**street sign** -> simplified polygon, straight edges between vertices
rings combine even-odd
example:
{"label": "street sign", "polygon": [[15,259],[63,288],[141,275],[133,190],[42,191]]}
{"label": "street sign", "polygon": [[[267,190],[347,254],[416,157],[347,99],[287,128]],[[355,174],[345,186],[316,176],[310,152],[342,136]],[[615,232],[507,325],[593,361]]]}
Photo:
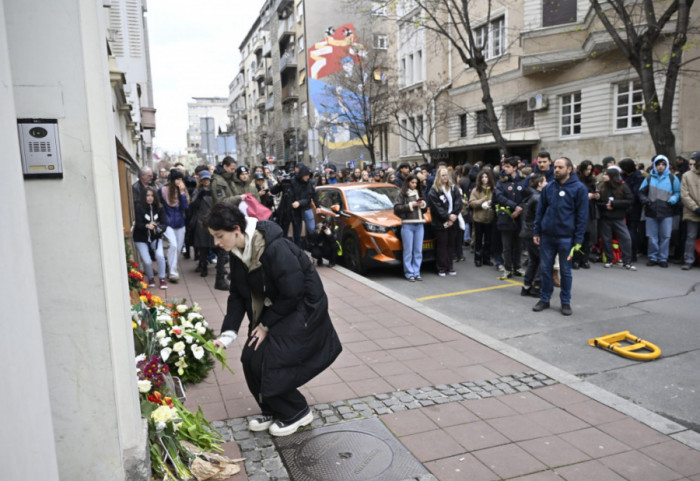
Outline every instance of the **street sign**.
{"label": "street sign", "polygon": [[276,156],[269,156],[267,157],[267,161],[270,165],[271,164],[275,163],[276,158],[274,157]]}

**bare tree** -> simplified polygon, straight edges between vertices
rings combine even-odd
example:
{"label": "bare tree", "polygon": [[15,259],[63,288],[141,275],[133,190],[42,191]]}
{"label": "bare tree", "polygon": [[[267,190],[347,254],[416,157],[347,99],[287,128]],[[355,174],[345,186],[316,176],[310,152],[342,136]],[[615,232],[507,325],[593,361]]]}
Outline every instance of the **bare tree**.
{"label": "bare tree", "polygon": [[416,146],[415,151],[421,154],[425,164],[432,163],[429,154],[431,140],[436,134],[439,128],[446,124],[449,119],[449,111],[447,103],[442,95],[444,88],[438,81],[430,81],[425,83],[424,87],[410,92],[403,92],[396,88],[390,103],[390,112],[396,124],[396,132],[401,138]]}
{"label": "bare tree", "polygon": [[[487,49],[490,41],[499,40],[505,48],[506,38],[489,39],[487,34],[481,36],[477,35],[477,29],[473,27],[476,20],[481,25],[491,23],[492,0],[386,0],[377,4],[379,8],[395,11],[414,11],[418,14],[401,16],[398,20],[400,25],[421,27],[443,39],[452,47],[464,65],[474,69],[482,92],[482,102],[485,108],[490,131],[502,154],[506,155],[508,151],[507,141],[503,136],[500,129],[489,82],[491,71],[498,59],[487,59]],[[485,9],[486,15],[481,14]]]}
{"label": "bare tree", "polygon": [[349,58],[344,60],[343,71],[336,74],[328,80],[323,92],[319,110],[323,111],[322,117],[318,119],[319,125],[324,125],[328,140],[335,133],[344,139],[348,137],[358,142],[368,151],[372,165],[376,165],[376,150],[382,128],[390,117],[390,107],[392,99],[391,90],[387,70],[388,60],[383,50],[366,50],[361,61],[356,62]]}
{"label": "bare tree", "polygon": [[[628,60],[639,77],[644,99],[643,114],[657,153],[661,153],[672,159],[676,158],[675,136],[671,128],[673,111],[673,104],[680,72],[684,65],[683,58],[689,26],[690,10],[695,0],[673,0],[669,2],[656,2],[649,0],[626,1],[622,0],[608,0],[609,8],[605,8],[600,0],[590,0],[596,14],[620,51]],[[655,58],[655,48],[670,37],[670,52],[666,52],[660,60]],[[658,95],[655,77],[661,74],[665,78],[662,99]],[[697,57],[684,63],[698,60]]]}

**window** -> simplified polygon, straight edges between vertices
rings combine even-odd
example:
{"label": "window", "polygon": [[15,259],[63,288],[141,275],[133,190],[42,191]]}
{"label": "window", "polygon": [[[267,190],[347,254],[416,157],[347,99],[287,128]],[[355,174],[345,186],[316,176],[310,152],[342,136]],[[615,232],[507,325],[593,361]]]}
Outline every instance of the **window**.
{"label": "window", "polygon": [[459,136],[463,138],[468,136],[467,135],[467,114],[461,114],[457,117],[459,117]]}
{"label": "window", "polygon": [[300,53],[304,51],[305,47],[304,40],[304,36],[302,35],[300,35],[298,39],[298,52]]}
{"label": "window", "polygon": [[303,2],[299,2],[301,3],[297,4],[296,11],[296,20],[299,24],[300,23],[303,16]]}
{"label": "window", "polygon": [[631,129],[641,127],[642,123],[643,101],[643,97],[640,81],[630,81],[617,85],[616,104],[616,130]]}
{"label": "window", "polygon": [[373,46],[375,49],[379,49],[386,50],[387,48],[387,35],[379,34],[374,34],[373,37]]}
{"label": "window", "polygon": [[415,55],[411,54],[409,56],[408,54],[407,65],[407,73],[406,84],[411,86],[414,82],[414,56]]}
{"label": "window", "polygon": [[386,2],[376,1],[372,1],[371,10],[371,14],[374,16],[387,16],[387,11]]}
{"label": "window", "polygon": [[422,57],[422,50],[416,50],[414,57],[414,82],[419,82],[423,80]]}
{"label": "window", "polygon": [[581,92],[577,92],[561,96],[561,110],[560,114],[561,124],[561,136],[572,136],[581,134]]}
{"label": "window", "polygon": [[527,108],[527,102],[520,102],[506,106],[505,112],[506,114],[506,130],[512,130],[530,128],[534,127],[534,112],[528,111]]}
{"label": "window", "polygon": [[483,54],[486,59],[494,58],[503,55],[505,52],[506,41],[505,30],[505,17],[501,16],[488,23],[474,29],[475,38],[477,45],[483,48]]}
{"label": "window", "polygon": [[307,102],[302,102],[301,105],[301,116],[304,118],[306,118],[308,114],[308,111]]}
{"label": "window", "polygon": [[543,0],[542,7],[542,23],[543,27],[553,26],[576,22],[577,18],[577,0]]}
{"label": "window", "polygon": [[476,111],[477,131],[477,135],[483,135],[491,133],[490,124],[488,117],[487,110]]}

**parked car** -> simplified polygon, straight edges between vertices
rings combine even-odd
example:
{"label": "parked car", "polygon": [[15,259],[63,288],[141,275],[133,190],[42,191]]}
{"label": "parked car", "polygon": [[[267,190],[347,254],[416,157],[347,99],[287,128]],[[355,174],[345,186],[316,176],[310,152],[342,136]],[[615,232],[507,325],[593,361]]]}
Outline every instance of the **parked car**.
{"label": "parked car", "polygon": [[[402,265],[401,219],[393,213],[393,205],[400,191],[397,186],[387,183],[345,183],[320,186],[316,188],[322,214],[316,214],[317,223],[322,216],[335,215],[335,222],[338,227],[336,233],[342,248],[342,258],[346,267],[357,273],[364,273],[367,268],[384,265]],[[424,260],[434,259],[435,238],[430,227],[430,214],[426,213],[426,227],[423,245]]]}

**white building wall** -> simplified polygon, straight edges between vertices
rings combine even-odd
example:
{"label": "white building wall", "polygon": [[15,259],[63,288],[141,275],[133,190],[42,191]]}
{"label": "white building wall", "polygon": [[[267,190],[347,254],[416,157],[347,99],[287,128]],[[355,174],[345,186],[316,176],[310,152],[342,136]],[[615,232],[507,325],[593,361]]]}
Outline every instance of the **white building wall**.
{"label": "white building wall", "polygon": [[[26,219],[32,240],[13,235],[4,249],[21,263],[13,277],[14,282],[28,282],[34,275],[43,339],[36,332],[18,346],[44,352],[56,454],[60,479],[147,479],[126,473],[134,457],[145,456],[146,440],[138,404],[124,254],[113,121],[102,2],[90,0],[43,0],[36,2],[4,2],[6,18],[0,30],[7,31],[10,69],[17,118],[57,118],[65,177],[61,179],[23,180],[15,174],[6,180],[23,186],[26,192]],[[40,371],[41,356],[36,356],[28,366],[17,372]],[[32,432],[33,438],[43,439],[51,430],[46,422],[43,431]],[[6,128],[0,131],[4,146],[13,145]],[[9,477],[8,479],[54,479],[50,476]],[[17,255],[30,247],[36,271],[32,272],[31,255]],[[25,464],[40,464],[45,456],[41,454]],[[12,204],[19,214],[23,208],[16,197]],[[30,301],[31,291],[17,298]],[[4,446],[7,435],[4,428],[0,433]],[[34,441],[17,448],[30,449]],[[25,379],[33,389],[36,381]],[[20,422],[34,423],[26,416]]]}
{"label": "white building wall", "polygon": [[6,23],[3,2],[0,2],[0,88],[0,143],[3,147],[3,174],[0,178],[0,188],[12,202],[0,202],[0,214],[4,226],[0,231],[0,248],[3,253],[3,267],[0,271],[0,291],[3,295],[3,334],[0,338],[0,361],[3,366],[3,393],[0,397],[0,463],[3,470],[2,479],[38,479],[50,481],[59,480],[44,350],[42,340],[42,329],[34,273],[34,262],[30,238],[17,135],[17,128],[7,40],[4,27]]}

